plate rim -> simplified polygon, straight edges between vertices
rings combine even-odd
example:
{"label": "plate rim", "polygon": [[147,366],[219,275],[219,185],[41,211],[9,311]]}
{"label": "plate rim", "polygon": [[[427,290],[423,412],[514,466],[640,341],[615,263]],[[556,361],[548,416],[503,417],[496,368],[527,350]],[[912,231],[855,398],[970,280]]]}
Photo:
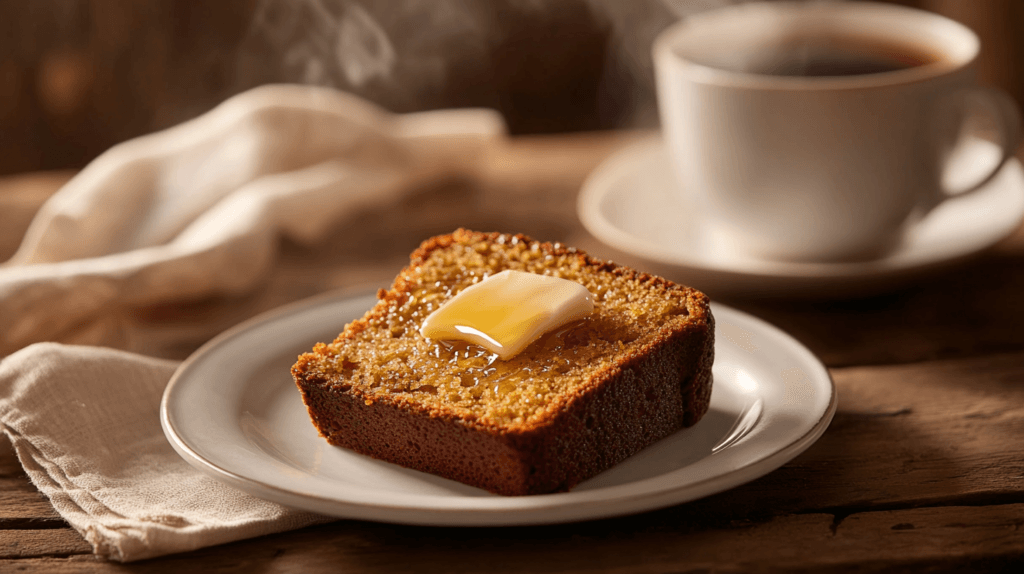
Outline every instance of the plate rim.
{"label": "plate rim", "polygon": [[[499,501],[496,505],[473,508],[428,505],[415,507],[375,502],[360,503],[282,488],[225,468],[196,451],[177,430],[170,414],[172,396],[195,364],[219,347],[254,328],[268,325],[283,317],[322,306],[373,297],[376,290],[344,289],[324,293],[284,305],[257,315],[230,328],[209,340],[178,366],[165,388],[160,405],[160,421],[166,440],[186,462],[203,473],[255,496],[296,508],[349,519],[361,519],[393,523],[445,526],[502,526],[552,524],[595,519],[638,513],[692,501],[740,486],[779,468],[813,445],[826,431],[837,409],[838,393],[830,372],[817,356],[791,335],[761,318],[720,303],[712,303],[713,311],[736,315],[785,340],[786,346],[799,352],[819,370],[829,396],[826,406],[806,432],[790,440],[783,446],[732,470],[670,488],[629,493],[630,485],[649,480],[658,480],[662,475],[585,492],[611,492],[610,496],[581,502],[572,500],[573,492],[513,497],[473,497],[472,501]],[[616,490],[628,491],[614,496]]]}
{"label": "plate rim", "polygon": [[[1024,221],[1024,198],[1018,200],[1014,228],[986,242],[984,246],[942,257],[932,257],[906,264],[895,264],[889,256],[861,262],[807,262],[758,259],[736,264],[718,261],[703,261],[687,257],[686,252],[662,247],[622,229],[600,214],[600,201],[609,195],[624,172],[634,171],[633,165],[650,154],[663,151],[665,143],[660,132],[653,132],[627,144],[610,154],[591,172],[581,185],[576,204],[577,214],[585,229],[604,244],[628,254],[659,264],[696,272],[712,272],[720,275],[769,280],[807,281],[816,283],[854,279],[883,279],[921,271],[966,259],[984,251],[1011,235]],[[1016,170],[1018,183],[1024,182],[1024,162],[1011,155],[998,174]],[[997,185],[995,178],[983,187]]]}

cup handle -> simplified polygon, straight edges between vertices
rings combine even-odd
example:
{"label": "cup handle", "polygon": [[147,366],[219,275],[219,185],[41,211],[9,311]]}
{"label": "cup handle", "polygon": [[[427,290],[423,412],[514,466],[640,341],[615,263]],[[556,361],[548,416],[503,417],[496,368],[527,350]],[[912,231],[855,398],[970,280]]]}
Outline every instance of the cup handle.
{"label": "cup handle", "polygon": [[[1013,155],[1020,141],[1021,133],[1021,116],[1016,104],[1008,94],[1001,90],[977,86],[962,90],[956,94],[959,102],[967,108],[964,119],[959,127],[963,127],[972,116],[986,115],[994,124],[997,134],[997,144],[1000,149],[1000,156],[984,174],[971,182],[954,186],[943,183],[941,189],[928,208],[933,208],[947,199],[967,195],[980,189],[990,182]],[[965,144],[967,134],[960,134],[953,151]]]}

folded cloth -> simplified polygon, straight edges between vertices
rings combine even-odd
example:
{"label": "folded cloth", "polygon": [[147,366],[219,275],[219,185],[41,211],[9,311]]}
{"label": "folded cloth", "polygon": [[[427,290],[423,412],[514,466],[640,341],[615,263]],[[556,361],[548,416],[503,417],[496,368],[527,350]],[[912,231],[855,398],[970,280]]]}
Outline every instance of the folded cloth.
{"label": "folded cloth", "polygon": [[57,512],[91,543],[96,554],[120,561],[131,561],[194,549],[328,521],[327,517],[293,510],[248,495],[199,472],[183,461],[166,441],[159,422],[159,407],[162,393],[177,363],[106,348],[38,343],[7,357],[0,362],[0,428],[8,435],[31,481],[49,498]]}
{"label": "folded cloth", "polygon": [[0,427],[9,437],[32,482],[51,499],[55,509],[93,545],[95,553],[126,562],[289,529],[327,520],[246,495],[191,468],[170,447],[161,431],[158,413],[161,394],[176,364],[111,349],[34,342],[66,340],[113,315],[139,307],[252,290],[272,265],[279,236],[314,244],[339,220],[362,209],[386,207],[440,178],[472,177],[486,143],[503,141],[504,125],[499,115],[489,110],[457,110],[394,115],[354,97],[328,89],[299,86],[266,86],[238,95],[203,116],[179,126],[118,145],[95,160],[52,197],[33,220],[16,254],[0,267],[0,356],[9,355],[0,362]]}
{"label": "folded cloth", "polygon": [[500,141],[505,129],[501,117],[493,111],[466,109],[394,115],[343,92],[308,86],[272,85],[242,93],[200,117],[170,129],[119,144],[96,159],[52,197],[35,217],[16,254],[0,268],[0,357],[34,342],[56,340],[115,310],[241,292],[254,288],[273,262],[279,235],[311,245],[327,233],[334,223],[360,209],[387,206],[437,178],[472,176],[485,142]]}

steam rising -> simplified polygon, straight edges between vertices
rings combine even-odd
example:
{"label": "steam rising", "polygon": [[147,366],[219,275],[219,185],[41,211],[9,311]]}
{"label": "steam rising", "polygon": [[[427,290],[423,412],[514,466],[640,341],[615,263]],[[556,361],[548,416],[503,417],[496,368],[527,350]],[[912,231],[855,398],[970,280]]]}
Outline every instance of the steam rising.
{"label": "steam rising", "polygon": [[397,59],[395,50],[385,31],[364,8],[352,2],[332,0],[263,0],[259,5],[254,18],[253,29],[258,34],[263,34],[283,55],[283,60],[288,67],[301,70],[301,81],[308,84],[325,85],[335,84],[333,74],[337,71],[342,74],[346,84],[359,88],[374,78],[386,79],[392,75]]}
{"label": "steam rising", "polygon": [[335,48],[335,56],[347,80],[353,85],[360,86],[375,77],[389,77],[397,61],[395,51],[385,32],[369,14],[357,5],[351,3],[338,23],[338,29]]}
{"label": "steam rising", "polygon": [[[651,124],[653,113],[653,73],[649,49],[655,36],[674,21],[697,12],[733,3],[728,0],[499,0],[491,3],[472,0],[397,0],[377,2],[350,0],[259,0],[249,35],[264,43],[266,53],[255,59],[262,68],[277,63],[283,68],[270,74],[279,79],[338,88],[362,95],[396,111],[458,105],[479,105],[499,107],[509,86],[494,77],[497,57],[507,64],[519,47],[515,33],[507,25],[510,20],[542,23],[552,19],[574,22],[579,10],[590,17],[580,22],[578,33],[602,34],[605,38],[606,52],[591,55],[605,60],[597,95],[602,127]],[[551,62],[580,55],[560,52],[561,38],[549,37]],[[551,63],[540,61],[528,64],[542,67]],[[470,92],[462,98],[452,89]],[[528,74],[516,82],[531,82]]]}

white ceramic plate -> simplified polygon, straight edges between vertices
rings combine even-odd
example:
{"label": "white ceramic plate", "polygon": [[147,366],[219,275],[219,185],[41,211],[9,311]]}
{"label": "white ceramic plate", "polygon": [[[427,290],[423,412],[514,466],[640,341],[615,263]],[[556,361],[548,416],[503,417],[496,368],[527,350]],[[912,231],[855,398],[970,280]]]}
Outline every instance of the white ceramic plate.
{"label": "white ceramic plate", "polygon": [[562,522],[634,513],[680,503],[713,494],[755,479],[784,464],[815,442],[830,423],[836,407],[835,388],[824,366],[801,344],[767,323],[725,306],[712,306],[717,322],[714,382],[710,411],[697,425],[670,436],[566,493],[506,498],[442,478],[378,461],[325,443],[311,424],[288,370],[298,354],[319,341],[332,340],[345,323],[362,315],[376,301],[373,295],[350,296],[336,295],[310,300],[258,317],[215,338],[182,364],[167,387],[161,407],[161,420],[166,436],[177,452],[197,469],[252,494],[293,507],[343,517],[401,523],[447,525],[512,525]]}
{"label": "white ceramic plate", "polygon": [[[666,149],[660,137],[651,137],[616,152],[594,171],[582,187],[578,200],[578,215],[589,232],[617,253],[600,255],[622,261],[655,274],[701,289],[714,297],[730,295],[753,296],[853,296],[871,294],[900,285],[926,272],[964,261],[1013,233],[1024,218],[1024,172],[1019,161],[1011,159],[991,182],[977,192],[944,202],[911,230],[900,246],[882,258],[858,262],[808,263],[755,259],[736,253],[710,220],[696,206],[686,203],[673,174]],[[967,142],[951,167],[951,179],[968,177],[979,166],[990,165],[999,152],[995,145],[979,139]]]}

